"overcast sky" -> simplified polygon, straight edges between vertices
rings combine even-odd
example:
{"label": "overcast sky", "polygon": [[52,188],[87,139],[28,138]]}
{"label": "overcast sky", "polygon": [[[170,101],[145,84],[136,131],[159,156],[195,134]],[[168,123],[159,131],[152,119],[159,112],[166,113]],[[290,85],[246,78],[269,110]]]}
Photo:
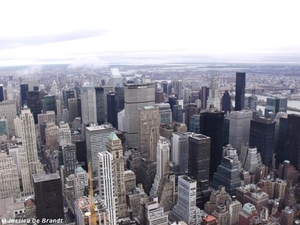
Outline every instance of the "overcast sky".
{"label": "overcast sky", "polygon": [[84,1],[52,0],[22,0],[18,1],[10,0],[0,0],[0,65],[10,65],[61,62],[66,62],[82,64],[106,64],[115,59],[122,61],[141,58],[172,57],[183,57],[187,55],[199,55],[216,59],[242,57],[248,59],[266,55],[281,58],[295,57],[291,61],[297,61],[300,51],[300,1],[270,1],[266,0],[252,1],[235,1],[225,0],[215,1],[211,0],[179,1],[158,0],[160,1],[126,0],[115,1],[111,0]]}

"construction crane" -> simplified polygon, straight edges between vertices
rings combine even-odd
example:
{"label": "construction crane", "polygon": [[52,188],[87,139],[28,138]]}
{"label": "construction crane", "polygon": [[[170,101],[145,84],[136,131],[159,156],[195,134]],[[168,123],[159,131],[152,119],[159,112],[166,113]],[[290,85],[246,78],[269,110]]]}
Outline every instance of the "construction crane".
{"label": "construction crane", "polygon": [[97,225],[97,217],[95,211],[94,197],[93,188],[93,178],[92,171],[91,162],[88,163],[89,180],[89,188],[90,204],[90,224],[93,225]]}

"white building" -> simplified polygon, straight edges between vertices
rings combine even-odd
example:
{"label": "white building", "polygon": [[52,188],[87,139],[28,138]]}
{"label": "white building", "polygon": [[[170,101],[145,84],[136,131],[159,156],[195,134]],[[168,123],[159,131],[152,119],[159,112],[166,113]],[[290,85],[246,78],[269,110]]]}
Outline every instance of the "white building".
{"label": "white building", "polygon": [[57,95],[58,91],[58,89],[57,84],[55,80],[53,80],[51,92],[52,92],[52,95]]}
{"label": "white building", "polygon": [[13,156],[7,155],[6,152],[1,152],[0,155],[0,199],[11,197],[19,197],[20,195],[19,177],[18,172],[17,166],[14,160]]}
{"label": "white building", "polygon": [[118,87],[119,87],[123,86],[122,77],[120,73],[118,68],[111,68],[110,71],[111,83],[113,87],[113,88]]}
{"label": "white building", "polygon": [[123,110],[119,112],[118,115],[118,130],[123,131],[125,131],[124,127],[125,119],[125,110]]}
{"label": "white building", "polygon": [[168,223],[168,215],[165,214],[163,209],[158,202],[158,198],[156,197],[152,199],[150,199],[151,201],[147,203],[142,203],[142,212],[143,218],[140,218],[141,222],[141,224],[158,225],[167,225]]}
{"label": "white building", "polygon": [[95,90],[93,85],[89,83],[84,83],[84,84],[81,89],[81,101],[82,119],[82,123],[84,124],[95,123],[96,125],[97,121],[96,104],[96,97]]}
{"label": "white building", "polygon": [[98,169],[98,152],[105,151],[106,151],[106,144],[109,134],[115,130],[112,126],[108,125],[101,125],[99,126],[93,125],[85,128],[86,141],[87,153],[87,160],[88,162],[92,162],[92,169],[95,177],[96,173],[97,175]]}
{"label": "white building", "polygon": [[30,175],[31,185],[33,185],[31,174],[39,174],[43,173],[43,169],[38,159],[37,144],[35,129],[34,120],[33,116],[30,110],[25,108],[25,109],[21,111],[21,115],[20,116],[21,120],[22,136],[22,144],[24,149],[27,154],[27,158],[29,173]]}
{"label": "white building", "polygon": [[74,176],[74,193],[76,198],[83,197],[84,195],[84,191],[86,186],[88,186],[88,177],[86,172],[80,165],[75,169]]}
{"label": "white building", "polygon": [[190,225],[195,225],[199,224],[198,211],[200,211],[196,206],[197,184],[197,182],[187,176],[183,175],[182,175],[178,177],[178,199],[177,203],[171,213],[172,220],[176,221],[181,220],[185,222]]}
{"label": "white building", "polygon": [[169,172],[169,153],[170,149],[169,146],[169,142],[166,138],[160,137],[159,141],[157,145],[157,169],[155,178],[150,193],[151,197],[152,195],[156,195],[159,188],[159,185],[161,181],[164,177],[168,176]]}
{"label": "white building", "polygon": [[62,122],[60,122],[59,127],[59,144],[62,145],[70,144],[72,142],[71,139],[71,130],[68,123]]}
{"label": "white building", "polygon": [[117,220],[116,216],[117,212],[117,198],[115,194],[114,185],[114,179],[111,178],[115,175],[113,174],[112,155],[108,151],[98,152],[99,168],[98,166],[99,182],[99,193],[100,197],[106,206],[108,211],[110,224],[112,225],[116,225],[117,224]]}

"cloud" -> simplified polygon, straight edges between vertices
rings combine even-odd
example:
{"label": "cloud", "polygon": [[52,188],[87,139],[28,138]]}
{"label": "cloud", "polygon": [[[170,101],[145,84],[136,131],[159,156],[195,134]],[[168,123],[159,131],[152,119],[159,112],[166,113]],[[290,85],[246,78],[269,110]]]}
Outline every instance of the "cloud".
{"label": "cloud", "polygon": [[53,43],[60,42],[69,41],[88,38],[100,36],[107,34],[109,32],[108,30],[90,29],[81,29],[83,30],[72,31],[63,33],[47,35],[32,36],[14,37],[0,37],[0,50],[15,48],[26,46],[42,45],[43,44]]}
{"label": "cloud", "polygon": [[95,69],[109,66],[109,63],[105,60],[103,60],[95,56],[87,56],[89,57],[84,57],[76,58],[68,67],[68,69],[82,68],[86,68]]}

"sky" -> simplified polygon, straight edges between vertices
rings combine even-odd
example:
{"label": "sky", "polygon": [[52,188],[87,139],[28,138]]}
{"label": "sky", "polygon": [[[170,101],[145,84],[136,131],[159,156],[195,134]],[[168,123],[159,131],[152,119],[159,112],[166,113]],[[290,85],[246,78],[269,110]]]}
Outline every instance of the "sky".
{"label": "sky", "polygon": [[267,0],[261,1],[201,0],[172,1],[166,0],[122,0],[118,1],[110,0],[85,1],[67,0],[0,0],[0,66],[52,63],[69,63],[75,66],[87,66],[94,67],[103,66],[116,62],[133,63],[144,62],[192,60],[200,61],[257,61],[261,60],[272,61],[300,62],[300,31],[299,27],[300,17],[299,9],[300,1],[285,1]]}

